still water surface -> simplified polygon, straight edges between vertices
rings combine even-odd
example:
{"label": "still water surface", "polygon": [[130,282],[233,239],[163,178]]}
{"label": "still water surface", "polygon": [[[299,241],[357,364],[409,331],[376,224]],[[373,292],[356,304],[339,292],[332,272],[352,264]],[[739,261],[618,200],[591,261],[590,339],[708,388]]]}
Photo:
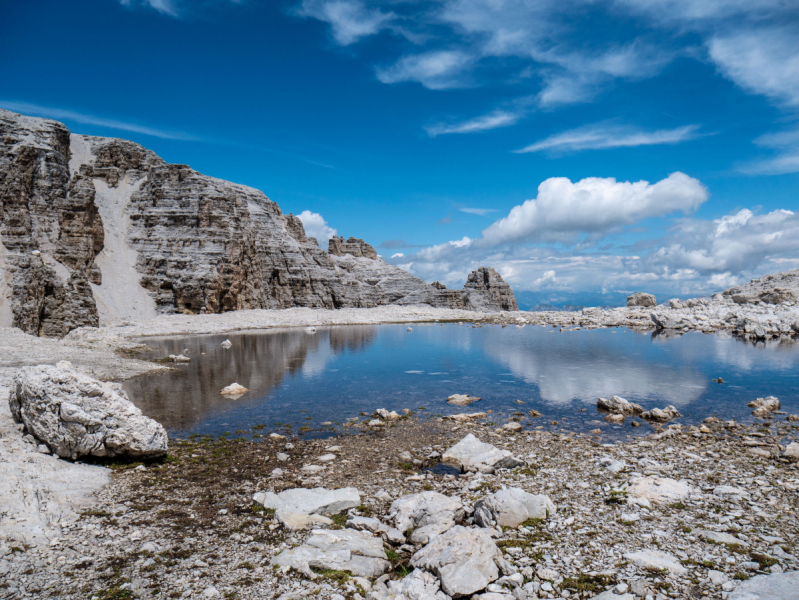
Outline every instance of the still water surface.
{"label": "still water surface", "polygon": [[[723,335],[707,335],[695,332],[673,337],[615,329],[560,331],[547,327],[471,326],[467,324],[414,324],[412,333],[403,325],[319,327],[313,335],[300,328],[224,335],[146,338],[149,359],[187,351],[192,361],[166,374],[141,376],[123,384],[134,403],[148,415],[162,423],[172,435],[285,432],[310,427],[306,435],[322,435],[362,412],[371,414],[377,407],[400,411],[405,408],[431,415],[493,410],[490,420],[503,423],[515,412],[537,409],[544,417],[523,420],[524,426],[585,431],[599,426],[617,435],[647,432],[649,427],[611,426],[601,421],[595,407],[597,397],[616,394],[649,408],[673,404],[684,416],[679,423],[697,423],[706,416],[753,421],[746,403],[759,396],[774,395],[781,399],[784,412],[799,413],[799,344],[789,340],[754,344]],[[446,404],[445,398],[457,392],[482,397],[481,401],[463,409]],[[250,390],[236,400],[221,395],[219,390],[235,381]],[[220,345],[227,337],[234,345],[228,350]],[[721,376],[723,385],[710,381]]]}

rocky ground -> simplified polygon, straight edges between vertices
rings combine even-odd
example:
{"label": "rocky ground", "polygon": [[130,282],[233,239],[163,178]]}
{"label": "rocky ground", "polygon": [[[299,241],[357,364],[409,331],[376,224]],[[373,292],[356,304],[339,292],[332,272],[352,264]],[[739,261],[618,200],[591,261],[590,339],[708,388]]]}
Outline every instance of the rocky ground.
{"label": "rocky ground", "polygon": [[[290,440],[249,430],[237,439],[197,438],[174,444],[167,459],[151,463],[110,464],[112,484],[98,493],[95,505],[61,527],[61,534],[46,546],[2,546],[0,596],[12,598],[203,598],[359,598],[387,598],[385,580],[399,580],[411,570],[410,563],[423,546],[411,529],[398,536],[391,502],[406,494],[436,491],[462,506],[462,524],[486,533],[501,554],[496,582],[477,598],[489,600],[528,598],[592,598],[609,589],[608,598],[727,598],[741,583],[760,574],[796,571],[799,524],[799,467],[781,456],[780,445],[799,438],[797,425],[772,418],[755,427],[713,422],[707,432],[676,426],[643,438],[607,446],[599,437],[537,431],[533,421],[515,433],[485,425],[411,416],[353,429],[355,434],[321,440]],[[315,528],[344,532],[367,527],[385,530],[378,539],[388,573],[377,579],[353,578],[341,570],[316,568],[313,580],[300,572],[273,567],[273,559],[320,533],[287,528],[286,517],[253,501],[261,493],[298,488],[356,488],[358,501]],[[506,486],[548,496],[557,508],[548,518],[527,520],[518,527],[476,527],[475,503]],[[469,433],[526,461],[521,467],[460,475],[439,463],[442,454]],[[382,527],[360,517],[379,519]]]}
{"label": "rocky ground", "polygon": [[[390,501],[404,493],[434,489],[459,500],[468,514],[479,497],[506,484],[551,496],[559,511],[543,523],[491,534],[511,566],[505,589],[515,589],[518,597],[591,597],[609,587],[621,592],[614,597],[720,597],[760,568],[794,570],[793,550],[797,531],[797,467],[780,457],[781,448],[797,438],[797,426],[776,416],[755,427],[711,427],[708,431],[672,429],[612,446],[601,446],[601,438],[540,431],[521,414],[523,432],[433,419],[403,419],[381,429],[353,428],[354,434],[324,441],[259,438],[267,432],[251,431],[241,440],[196,439],[171,445],[169,457],[162,463],[101,466],[58,460],[13,425],[4,402],[0,413],[0,597],[192,597],[205,596],[298,598],[306,595],[332,598],[364,596],[368,585],[331,570],[313,582],[293,571],[283,574],[269,566],[275,554],[305,540],[311,534],[287,531],[269,511],[259,510],[251,498],[256,492],[301,486],[356,487],[362,502],[349,516],[372,515],[391,527]],[[0,397],[7,398],[12,374],[21,366],[69,360],[82,371],[104,380],[121,380],[165,366],[133,358],[140,336],[223,332],[274,327],[461,320],[515,325],[542,324],[572,329],[608,326],[659,327],[672,336],[686,330],[732,331],[750,338],[794,342],[799,310],[789,293],[773,298],[775,283],[754,283],[736,292],[666,306],[586,309],[578,313],[483,313],[423,307],[323,310],[304,309],[239,311],[217,315],[174,315],[112,328],[82,328],[59,340],[29,336],[16,329],[0,329]],[[443,470],[417,472],[471,429],[481,438],[526,459],[527,466],[493,474],[455,475]],[[685,479],[691,493],[683,499],[641,507],[628,505],[629,485],[637,475]],[[420,548],[395,540],[387,543],[392,579],[407,573],[412,555]],[[668,552],[680,567],[668,572],[634,553],[640,550]],[[499,589],[483,593],[484,600],[503,600]],[[335,516],[333,527],[344,526],[344,516]],[[726,494],[723,485],[739,489],[740,493]],[[328,453],[330,461],[314,460]],[[290,457],[280,462],[278,451]]]}

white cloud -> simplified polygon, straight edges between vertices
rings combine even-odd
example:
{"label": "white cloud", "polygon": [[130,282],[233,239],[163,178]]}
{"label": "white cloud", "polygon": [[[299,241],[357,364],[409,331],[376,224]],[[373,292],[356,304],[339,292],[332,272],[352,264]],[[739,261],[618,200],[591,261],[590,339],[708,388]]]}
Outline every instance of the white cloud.
{"label": "white cloud", "polygon": [[489,245],[530,241],[562,241],[573,240],[581,233],[604,234],[618,227],[633,224],[645,218],[667,215],[678,211],[687,212],[694,210],[709,198],[707,190],[699,181],[677,171],[654,185],[644,181],[634,182],[618,182],[613,178],[587,178],[574,183],[566,178],[549,178],[539,185],[537,197],[513,208],[509,214],[483,231],[483,241]]}
{"label": "white cloud", "polygon": [[396,253],[391,256],[392,259],[401,258],[405,257],[404,253],[398,252],[400,253]]}
{"label": "white cloud", "polygon": [[484,115],[458,123],[450,124],[441,123],[427,127],[426,130],[431,137],[433,137],[444,134],[463,133],[471,133],[495,129],[512,125],[518,122],[521,117],[523,116],[521,112],[513,112],[502,110],[497,110],[485,115]]}
{"label": "white cloud", "polygon": [[546,138],[516,151],[521,153],[547,151],[552,152],[563,152],[593,149],[600,149],[665,144],[675,144],[697,138],[698,125],[691,125],[673,129],[649,131],[643,131],[627,126],[616,125],[599,123],[569,130]]}
{"label": "white cloud", "polygon": [[708,41],[708,48],[711,59],[716,63],[722,73],[745,90],[752,93],[764,95],[782,104],[793,107],[799,106],[799,45],[797,41],[798,34],[795,28],[779,27],[751,29],[716,35]]}
{"label": "white cloud", "polygon": [[472,61],[472,57],[465,53],[455,50],[441,50],[405,56],[390,67],[377,69],[377,77],[381,82],[389,84],[410,81],[416,81],[430,89],[445,89],[457,87],[463,87],[467,84],[462,76],[467,67]]}
{"label": "white cloud", "polygon": [[43,106],[25,102],[0,100],[0,107],[28,115],[75,122],[113,129],[132,132],[160,138],[189,141],[202,141],[202,138],[181,132],[160,129],[128,122],[111,119],[61,108]]}
{"label": "white cloud", "polygon": [[301,220],[307,236],[316,238],[322,248],[325,242],[337,234],[337,230],[329,226],[321,214],[305,210],[296,216]]}
{"label": "white cloud", "polygon": [[329,24],[331,28],[331,33],[335,41],[342,46],[350,45],[367,36],[373,35],[390,26],[397,16],[390,12],[386,14],[378,9],[369,9],[359,0],[304,0],[297,11],[298,16],[315,18]]}
{"label": "white cloud", "polygon": [[497,212],[497,209],[483,208],[460,208],[459,211],[470,214],[481,216],[486,216],[493,212]]}

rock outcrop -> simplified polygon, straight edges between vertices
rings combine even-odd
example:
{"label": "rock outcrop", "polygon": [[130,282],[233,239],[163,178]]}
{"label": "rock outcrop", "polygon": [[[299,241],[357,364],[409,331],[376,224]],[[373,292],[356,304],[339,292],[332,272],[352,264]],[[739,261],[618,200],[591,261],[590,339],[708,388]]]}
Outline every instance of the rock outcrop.
{"label": "rock outcrop", "polygon": [[77,327],[149,319],[160,313],[217,313],[240,309],[301,307],[328,308],[423,304],[439,307],[494,311],[518,309],[511,289],[493,269],[483,268],[470,274],[464,290],[448,290],[440,285],[434,286],[382,260],[371,245],[357,238],[331,238],[328,253],[318,247],[317,239],[307,237],[299,217],[283,214],[278,206],[258,190],[200,174],[186,165],[168,164],[152,152],[130,141],[71,134],[63,124],[51,120],[25,117],[0,108],[0,326],[15,326],[35,335],[62,336]]}
{"label": "rock outcrop", "polygon": [[627,297],[627,306],[655,307],[657,303],[654,295],[641,292],[637,292]]}
{"label": "rock outcrop", "polygon": [[74,458],[87,455],[97,456],[156,457],[165,455],[167,451],[167,433],[161,425],[144,415],[129,400],[119,384],[102,382],[78,372],[69,362],[61,361],[56,366],[48,365],[21,368],[15,377],[9,399],[10,410],[15,421],[24,425],[28,432],[45,444],[50,451],[63,458]]}

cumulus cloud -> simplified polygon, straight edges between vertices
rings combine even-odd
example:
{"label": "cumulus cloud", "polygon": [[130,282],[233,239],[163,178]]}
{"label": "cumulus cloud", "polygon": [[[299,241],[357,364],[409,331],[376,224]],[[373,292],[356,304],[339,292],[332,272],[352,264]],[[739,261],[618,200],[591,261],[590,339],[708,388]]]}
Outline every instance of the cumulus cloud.
{"label": "cumulus cloud", "polygon": [[321,214],[305,210],[296,216],[301,220],[307,236],[316,238],[321,246],[332,237],[337,235],[337,230],[330,227]]}
{"label": "cumulus cloud", "polygon": [[345,46],[350,45],[367,36],[373,35],[390,26],[397,16],[391,12],[384,12],[375,8],[369,9],[361,2],[357,0],[304,0],[296,12],[298,16],[315,18],[330,25],[333,38],[340,45]]}
{"label": "cumulus cloud", "polygon": [[603,234],[619,227],[636,223],[646,218],[667,215],[678,211],[687,212],[693,211],[710,197],[707,190],[699,181],[677,171],[654,185],[644,181],[634,182],[619,182],[612,178],[587,178],[574,183],[566,178],[550,178],[540,184],[537,197],[513,208],[509,214],[483,231],[483,240],[488,245],[528,241],[573,241],[580,233]]}
{"label": "cumulus cloud", "polygon": [[516,151],[522,153],[547,151],[553,153],[586,150],[666,144],[675,144],[694,139],[698,136],[699,125],[690,125],[673,129],[649,131],[642,131],[628,126],[600,123],[572,129],[546,138]]}

